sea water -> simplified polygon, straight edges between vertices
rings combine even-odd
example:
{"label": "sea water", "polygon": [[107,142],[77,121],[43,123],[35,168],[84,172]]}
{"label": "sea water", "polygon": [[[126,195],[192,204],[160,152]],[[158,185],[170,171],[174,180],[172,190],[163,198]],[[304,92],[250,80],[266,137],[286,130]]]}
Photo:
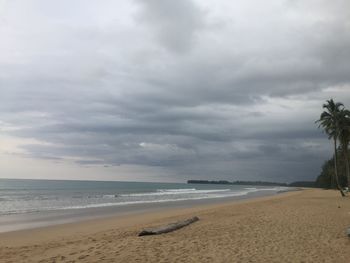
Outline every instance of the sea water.
{"label": "sea water", "polygon": [[202,203],[210,203],[210,200],[218,200],[226,198],[236,198],[270,194],[285,191],[287,187],[273,187],[233,185],[201,184],[136,182],[96,181],[39,180],[0,179],[0,232],[53,224],[75,221],[80,218],[87,218],[100,215],[136,210],[143,210],[180,205]]}
{"label": "sea water", "polygon": [[112,206],[123,206],[133,204],[171,202],[200,199],[221,198],[233,196],[240,196],[259,191],[279,191],[285,189],[282,187],[265,187],[233,185],[201,184],[165,183],[130,182],[82,181],[54,180],[24,180],[0,179],[0,215],[24,213],[29,213],[52,210],[82,209],[86,208]]}

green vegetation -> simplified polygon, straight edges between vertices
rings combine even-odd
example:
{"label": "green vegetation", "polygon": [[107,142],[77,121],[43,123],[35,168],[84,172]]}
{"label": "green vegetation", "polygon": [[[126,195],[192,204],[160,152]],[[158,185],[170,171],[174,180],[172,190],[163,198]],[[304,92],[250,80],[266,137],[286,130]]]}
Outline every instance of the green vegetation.
{"label": "green vegetation", "polygon": [[340,190],[343,197],[344,195],[342,187],[346,186],[350,187],[349,155],[348,150],[350,138],[350,113],[341,102],[335,102],[332,98],[323,105],[324,110],[320,115],[320,119],[316,121],[319,125],[333,142],[334,154],[332,158],[324,163],[321,174],[319,176],[316,181],[317,186],[325,188],[336,188]]}
{"label": "green vegetation", "polygon": [[217,181],[213,180],[188,180],[187,183],[190,184],[221,184],[240,185],[248,185],[267,186],[287,186],[287,184],[283,183],[270,182],[256,181],[235,181],[233,182],[221,180]]}
{"label": "green vegetation", "polygon": [[[335,175],[334,168],[334,158],[331,158],[331,159],[324,162],[321,173],[317,178],[315,183],[317,187],[328,189],[336,189],[337,187],[334,178],[334,173]],[[346,177],[344,172],[340,172],[339,175],[339,184],[344,188],[347,184],[347,177]],[[345,167],[343,159],[338,158],[339,162],[338,163],[338,167],[339,171],[345,171]],[[340,156],[340,154],[338,151],[338,156]]]}
{"label": "green vegetation", "polygon": [[190,184],[221,184],[240,185],[245,185],[264,186],[283,186],[288,187],[286,186],[295,187],[315,187],[315,182],[304,181],[289,183],[291,184],[274,182],[256,181],[237,181],[231,182],[222,180],[218,181],[204,180],[188,180],[187,183]]}

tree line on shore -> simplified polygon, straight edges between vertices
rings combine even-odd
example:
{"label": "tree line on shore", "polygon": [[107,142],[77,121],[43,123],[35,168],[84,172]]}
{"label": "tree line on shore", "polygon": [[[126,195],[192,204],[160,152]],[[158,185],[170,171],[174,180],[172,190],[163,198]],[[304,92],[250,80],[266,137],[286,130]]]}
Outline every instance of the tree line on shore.
{"label": "tree line on shore", "polygon": [[311,181],[298,181],[290,183],[269,182],[263,181],[233,181],[233,182],[222,180],[188,180],[187,183],[190,184],[221,184],[236,185],[240,185],[261,186],[274,186],[295,187],[315,187],[315,183]]}
{"label": "tree line on shore", "polygon": [[188,180],[187,183],[190,184],[220,184],[239,185],[247,185],[266,186],[289,186],[285,183],[272,182],[258,181],[234,181],[232,182],[224,180]]}
{"label": "tree line on shore", "polygon": [[345,195],[343,189],[346,187],[350,188],[350,169],[349,162],[350,164],[349,154],[350,132],[350,111],[344,107],[344,104],[340,102],[335,102],[332,98],[322,105],[324,110],[321,114],[319,119],[315,122],[319,124],[319,128],[322,128],[330,140],[332,140],[334,153],[332,158],[328,160],[323,164],[321,173],[316,180],[315,186],[325,188],[334,188],[339,189],[343,197]]}

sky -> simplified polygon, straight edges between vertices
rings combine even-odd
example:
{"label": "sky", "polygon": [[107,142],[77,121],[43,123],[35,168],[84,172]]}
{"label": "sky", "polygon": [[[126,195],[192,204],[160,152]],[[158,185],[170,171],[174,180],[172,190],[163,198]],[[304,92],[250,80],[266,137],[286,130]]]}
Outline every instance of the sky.
{"label": "sky", "polygon": [[206,0],[105,0],[101,1],[81,0],[0,0],[0,178],[25,178],[103,180],[183,182],[189,179],[228,180],[258,180],[284,182],[300,180],[314,180],[320,172],[322,163],[332,155],[332,144],[315,123],[322,111],[322,104],[331,97],[350,108],[350,1],[346,0],[246,0],[242,1]]}

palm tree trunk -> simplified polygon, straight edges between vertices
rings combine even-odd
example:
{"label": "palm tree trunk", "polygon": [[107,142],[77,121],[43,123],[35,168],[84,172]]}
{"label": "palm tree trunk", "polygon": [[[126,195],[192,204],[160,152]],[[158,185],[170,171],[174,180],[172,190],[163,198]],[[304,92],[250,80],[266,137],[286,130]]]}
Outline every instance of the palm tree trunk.
{"label": "palm tree trunk", "polygon": [[335,174],[335,179],[337,187],[343,197],[345,196],[345,195],[341,188],[339,184],[338,174],[337,161],[337,141],[335,137],[334,139],[334,158]]}

